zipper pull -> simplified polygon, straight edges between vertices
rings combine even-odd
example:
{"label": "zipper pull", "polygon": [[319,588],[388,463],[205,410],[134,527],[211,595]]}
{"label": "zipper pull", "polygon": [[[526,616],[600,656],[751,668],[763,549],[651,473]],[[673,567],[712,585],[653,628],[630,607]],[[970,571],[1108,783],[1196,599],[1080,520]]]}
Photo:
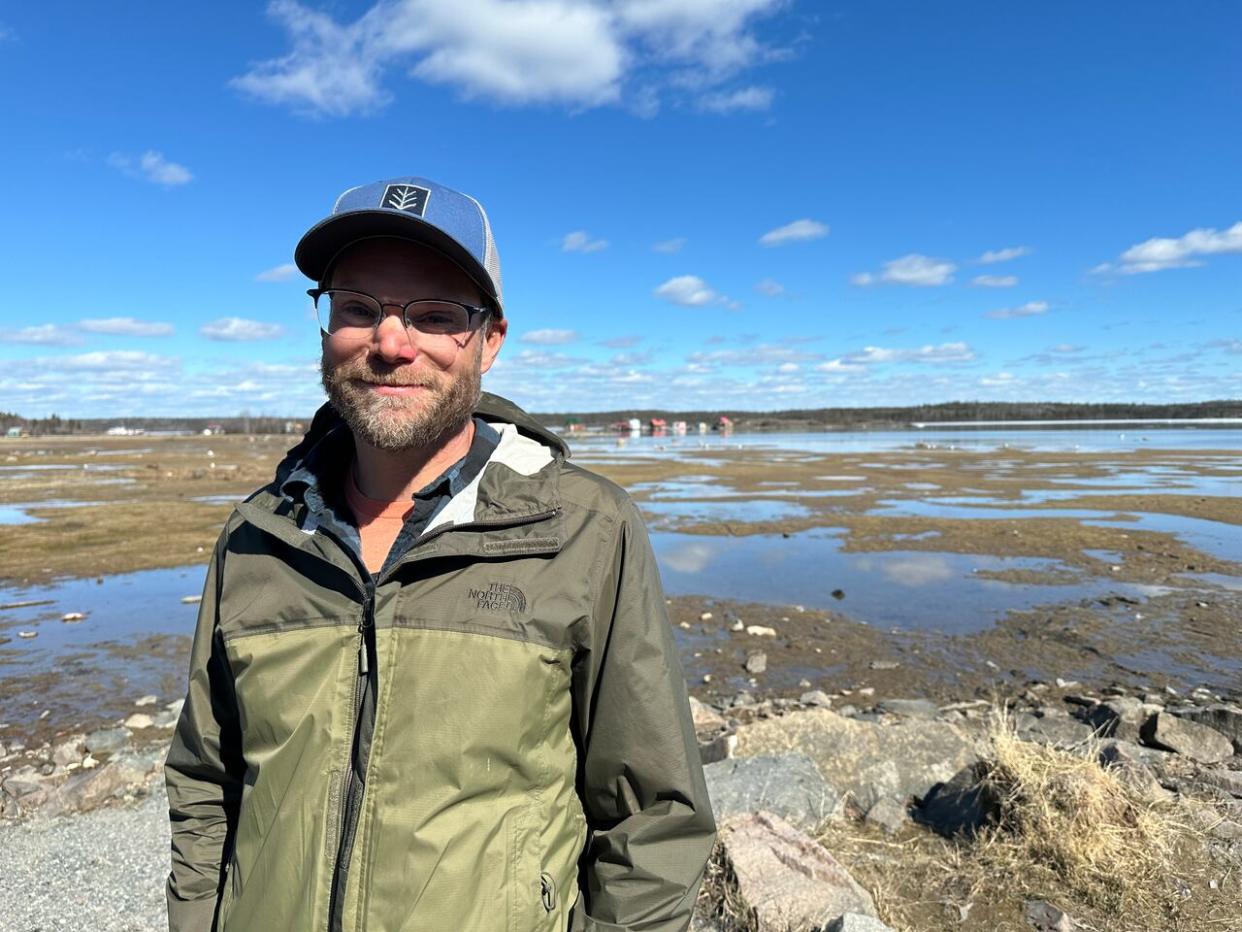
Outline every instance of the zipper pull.
{"label": "zipper pull", "polygon": [[556,891],[555,882],[551,875],[544,871],[540,875],[542,905],[549,914],[554,911],[556,907]]}
{"label": "zipper pull", "polygon": [[364,677],[368,676],[369,672],[369,666],[366,647],[364,628],[360,625],[359,630],[363,635],[359,643],[358,653],[359,669],[359,676]]}

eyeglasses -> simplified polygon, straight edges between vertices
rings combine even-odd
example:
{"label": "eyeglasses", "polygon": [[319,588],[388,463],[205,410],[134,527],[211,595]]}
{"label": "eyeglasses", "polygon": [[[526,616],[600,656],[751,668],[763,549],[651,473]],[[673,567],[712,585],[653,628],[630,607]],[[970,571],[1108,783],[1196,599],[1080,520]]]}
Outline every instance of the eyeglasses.
{"label": "eyeglasses", "polygon": [[321,331],[328,335],[339,334],[363,337],[374,333],[384,318],[384,307],[400,307],[406,331],[414,330],[427,335],[458,336],[474,330],[490,312],[490,308],[474,306],[446,299],[417,299],[401,304],[381,302],[373,296],[359,291],[336,289],[310,289],[306,292],[312,299]]}

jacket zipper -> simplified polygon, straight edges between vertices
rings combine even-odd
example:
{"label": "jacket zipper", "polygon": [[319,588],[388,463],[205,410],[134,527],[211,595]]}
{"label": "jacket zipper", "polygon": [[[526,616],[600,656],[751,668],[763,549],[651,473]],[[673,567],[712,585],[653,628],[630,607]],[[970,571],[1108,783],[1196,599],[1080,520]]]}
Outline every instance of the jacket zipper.
{"label": "jacket zipper", "polygon": [[353,693],[353,716],[351,734],[349,765],[346,772],[342,811],[342,823],[330,891],[328,932],[341,932],[345,889],[360,809],[360,797],[366,786],[358,782],[355,775],[358,769],[365,771],[368,759],[359,759],[358,743],[365,692],[369,685],[371,672],[368,656],[368,632],[374,631],[374,582],[367,583],[362,616],[358,625],[358,664]]}

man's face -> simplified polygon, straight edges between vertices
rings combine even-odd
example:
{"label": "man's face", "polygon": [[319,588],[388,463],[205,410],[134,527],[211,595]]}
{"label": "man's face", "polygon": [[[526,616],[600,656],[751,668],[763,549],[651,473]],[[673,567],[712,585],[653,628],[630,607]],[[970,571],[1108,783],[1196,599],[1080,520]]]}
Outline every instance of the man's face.
{"label": "man's face", "polygon": [[405,329],[399,306],[416,299],[447,299],[481,307],[486,304],[482,293],[462,270],[438,253],[406,240],[371,239],[350,246],[337,261],[327,287],[355,290],[369,294],[385,304],[385,315],[374,332],[340,332],[323,336],[322,381],[330,401],[359,439],[382,450],[395,451],[436,448],[464,426],[478,401],[482,374],[490,368],[502,344],[507,325],[503,318],[463,335],[431,335]]}

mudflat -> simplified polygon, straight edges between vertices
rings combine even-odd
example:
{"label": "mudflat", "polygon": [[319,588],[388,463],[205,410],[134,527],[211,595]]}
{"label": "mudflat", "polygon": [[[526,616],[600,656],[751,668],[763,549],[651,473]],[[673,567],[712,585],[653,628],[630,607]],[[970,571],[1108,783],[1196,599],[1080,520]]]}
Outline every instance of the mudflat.
{"label": "mudflat", "polygon": [[[704,448],[619,450],[600,443],[586,445],[574,459],[627,487],[648,517],[691,690],[701,696],[795,695],[809,688],[955,700],[967,695],[1003,695],[1058,681],[1182,690],[1202,685],[1237,697],[1242,676],[1242,451],[1218,449],[1043,450],[1014,448],[947,448],[915,443],[881,451],[811,452],[742,442]],[[178,697],[186,654],[187,608],[168,597],[171,625],[118,639],[90,656],[59,646],[74,676],[66,677],[60,660],[41,666],[27,662],[45,632],[70,611],[91,612],[89,590],[75,590],[79,604],[54,604],[40,613],[18,603],[38,600],[66,581],[204,564],[233,503],[267,481],[295,436],[220,436],[13,438],[0,444],[0,604],[0,631],[0,702],[25,731],[49,731],[88,719],[114,720],[135,689],[119,671],[140,660],[166,671],[149,683],[167,701]],[[191,597],[202,584],[191,568],[178,591]]]}

